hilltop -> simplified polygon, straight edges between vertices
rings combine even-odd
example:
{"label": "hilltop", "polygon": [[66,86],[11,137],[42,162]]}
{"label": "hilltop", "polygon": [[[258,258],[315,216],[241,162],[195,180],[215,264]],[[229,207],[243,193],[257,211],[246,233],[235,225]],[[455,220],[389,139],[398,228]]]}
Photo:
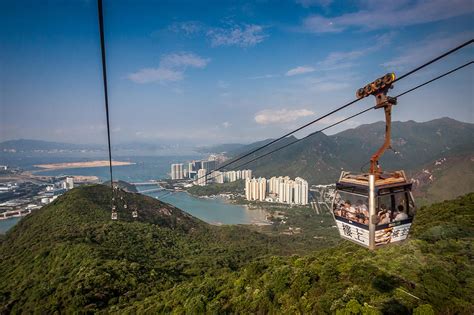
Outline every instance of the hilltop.
{"label": "hilltop", "polygon": [[281,256],[281,239],[271,238],[239,226],[227,227],[211,226],[172,206],[139,194],[125,193],[127,204],[139,207],[139,220],[134,220],[129,212],[119,211],[120,221],[110,221],[110,190],[105,186],[98,185],[73,189],[55,201],[21,220],[0,242],[0,312],[5,313],[96,311],[142,313],[174,313],[322,313],[351,311],[355,314],[398,314],[424,310],[434,310],[440,314],[452,313],[469,314],[473,311],[472,289],[474,284],[474,270],[470,256],[474,234],[474,194],[420,209],[414,223],[414,231],[409,241],[373,252],[344,241],[333,248],[313,251],[303,255]]}
{"label": "hilltop", "polygon": [[[138,191],[135,185],[134,185],[122,180],[114,180],[114,185],[115,185],[121,189],[126,191],[127,192],[137,193]],[[110,180],[102,183],[104,185],[110,187]]]}

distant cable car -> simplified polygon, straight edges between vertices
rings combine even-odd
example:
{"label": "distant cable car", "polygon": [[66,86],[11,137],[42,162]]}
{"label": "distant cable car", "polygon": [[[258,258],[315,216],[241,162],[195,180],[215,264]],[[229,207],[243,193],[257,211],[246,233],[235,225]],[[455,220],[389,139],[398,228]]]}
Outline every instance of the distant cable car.
{"label": "distant cable car", "polygon": [[133,218],[137,218],[138,217],[138,213],[137,209],[134,209],[132,212],[132,216]]}
{"label": "distant cable car", "polygon": [[113,220],[117,220],[118,218],[118,216],[115,205],[113,205],[112,208],[111,219]]}
{"label": "distant cable car", "polygon": [[356,94],[359,99],[373,94],[376,99],[376,108],[384,108],[386,123],[385,142],[370,159],[370,169],[368,173],[358,174],[353,174],[343,171],[337,184],[332,207],[335,221],[341,237],[347,239],[372,250],[384,245],[404,241],[407,237],[416,211],[411,190],[412,184],[403,171],[383,172],[378,162],[385,150],[391,147],[391,107],[397,103],[397,99],[386,95],[396,77],[393,73],[390,73],[358,90]]}

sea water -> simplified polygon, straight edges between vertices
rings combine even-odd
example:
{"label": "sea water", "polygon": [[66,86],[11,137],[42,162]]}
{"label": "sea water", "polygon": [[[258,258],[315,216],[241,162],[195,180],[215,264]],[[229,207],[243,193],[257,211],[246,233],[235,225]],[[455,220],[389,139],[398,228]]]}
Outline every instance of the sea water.
{"label": "sea water", "polygon": [[[266,213],[264,210],[254,209],[250,210],[247,206],[231,204],[228,200],[220,197],[206,198],[197,198],[185,192],[174,192],[170,194],[166,192],[155,192],[153,193],[147,194],[160,200],[171,204],[206,222],[219,225],[224,224],[268,224],[266,217]],[[160,198],[160,196],[164,196],[164,198]]]}
{"label": "sea water", "polygon": [[[175,192],[166,196],[162,201],[169,203],[210,224],[267,224],[266,215],[265,210],[249,210],[247,206],[233,204],[222,198],[200,198],[192,196],[184,192]],[[147,156],[145,157],[118,157],[114,160],[121,161],[128,161],[136,164],[121,166],[115,166],[113,169],[115,180],[119,179],[129,182],[142,182],[152,180],[156,180],[168,177],[171,163],[185,163],[194,159],[200,159],[200,156],[161,156],[153,157]],[[41,171],[34,174],[51,176],[70,175],[97,176],[102,181],[108,180],[109,172],[108,167],[95,167],[93,168],[79,168]],[[74,157],[67,158],[55,158],[52,162],[46,158],[39,159],[35,158],[22,159],[21,168],[31,170],[39,170],[32,165],[37,164],[84,161],[94,159],[74,159]],[[4,233],[20,220],[17,218],[0,221],[0,233]],[[155,198],[159,199],[164,192],[145,193]],[[150,188],[145,186],[144,190]]]}

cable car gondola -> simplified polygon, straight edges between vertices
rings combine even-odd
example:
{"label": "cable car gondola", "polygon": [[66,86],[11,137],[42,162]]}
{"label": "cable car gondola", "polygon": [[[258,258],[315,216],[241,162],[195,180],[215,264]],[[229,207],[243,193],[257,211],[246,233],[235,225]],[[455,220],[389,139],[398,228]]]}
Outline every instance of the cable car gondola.
{"label": "cable car gondola", "polygon": [[114,204],[112,207],[111,219],[113,220],[117,220],[118,218],[118,214],[116,210],[116,206]]}
{"label": "cable car gondola", "polygon": [[134,218],[138,218],[138,213],[137,209],[134,209],[132,212],[132,217]]}
{"label": "cable car gondola", "polygon": [[370,159],[370,169],[368,173],[358,174],[343,171],[337,184],[332,206],[334,218],[341,237],[366,247],[372,250],[387,244],[400,242],[407,238],[415,212],[415,207],[413,197],[411,193],[412,184],[403,171],[383,172],[378,161],[386,149],[390,148],[391,120],[391,108],[397,103],[397,99],[386,95],[396,77],[390,73],[358,90],[356,94],[358,98],[374,95],[376,99],[376,108],[383,108],[385,112],[386,126],[385,139],[384,143]]}

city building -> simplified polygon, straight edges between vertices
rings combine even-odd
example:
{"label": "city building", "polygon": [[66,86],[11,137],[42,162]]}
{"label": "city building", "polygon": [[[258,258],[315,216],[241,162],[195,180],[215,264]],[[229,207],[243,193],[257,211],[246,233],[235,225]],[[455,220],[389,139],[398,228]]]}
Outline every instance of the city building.
{"label": "city building", "polygon": [[225,172],[225,181],[228,182],[233,182],[237,180],[237,175],[236,171],[229,171]]}
{"label": "city building", "polygon": [[308,195],[309,187],[307,181],[299,177],[292,181],[288,176],[284,177],[273,177],[268,180],[264,178],[245,178],[245,196],[247,200],[254,200],[284,203],[288,204],[307,205],[308,203]]}
{"label": "city building", "polygon": [[245,189],[246,199],[249,200],[255,200],[264,201],[266,197],[266,187],[267,182],[265,178],[257,178],[259,179],[251,178],[253,179],[247,178],[245,182]]}
{"label": "city building", "polygon": [[210,172],[216,169],[217,167],[217,161],[215,160],[209,160],[205,161],[201,161],[202,168],[208,170],[206,171]]}
{"label": "city building", "polygon": [[263,201],[265,200],[266,196],[266,187],[267,182],[265,178],[259,178],[258,181],[258,200]]}
{"label": "city building", "polygon": [[215,171],[212,175],[214,182],[219,184],[223,184],[224,182],[224,173],[219,171]]}
{"label": "city building", "polygon": [[308,203],[308,193],[309,189],[308,182],[305,180],[299,177],[298,176],[295,180],[295,191],[294,202],[297,204],[303,205],[307,205]]}
{"label": "city building", "polygon": [[189,171],[188,174],[188,178],[191,179],[196,179],[197,176],[197,172],[195,171]]}
{"label": "city building", "polygon": [[253,178],[252,177],[252,170],[242,170],[241,173],[241,179]]}
{"label": "city building", "polygon": [[66,182],[66,189],[68,189],[69,190],[74,188],[74,178],[72,177],[66,177],[65,184]]}
{"label": "city building", "polygon": [[171,167],[171,178],[172,180],[176,180],[183,179],[183,164],[179,163],[181,164],[172,164]]}
{"label": "city building", "polygon": [[207,175],[207,170],[205,169],[199,169],[197,173],[197,185],[204,186],[207,184],[207,178],[206,173]]}

